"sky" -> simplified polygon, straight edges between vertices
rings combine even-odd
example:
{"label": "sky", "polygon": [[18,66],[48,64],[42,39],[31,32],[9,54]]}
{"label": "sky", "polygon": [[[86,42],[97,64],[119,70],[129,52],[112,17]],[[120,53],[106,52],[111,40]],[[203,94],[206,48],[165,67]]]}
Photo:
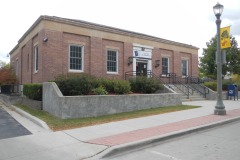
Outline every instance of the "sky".
{"label": "sky", "polygon": [[231,33],[236,39],[240,46],[240,0],[223,0],[219,1],[213,0],[134,0],[43,0],[39,1],[29,0],[4,0],[0,2],[0,19],[1,23],[0,28],[0,60],[7,62],[11,61],[7,55],[17,44],[18,41],[22,36],[41,15],[57,16],[64,18],[77,19],[118,28],[141,33],[173,41],[192,45],[199,48],[199,57],[202,57],[202,48],[206,48],[206,42],[216,35],[216,18],[213,12],[213,7],[218,2],[225,6],[221,18],[222,22],[220,27],[231,26]]}

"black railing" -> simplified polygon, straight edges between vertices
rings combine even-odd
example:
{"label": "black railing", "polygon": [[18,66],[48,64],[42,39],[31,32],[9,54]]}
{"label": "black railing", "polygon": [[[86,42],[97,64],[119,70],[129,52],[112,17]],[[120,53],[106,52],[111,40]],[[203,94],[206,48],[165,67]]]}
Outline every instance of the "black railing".
{"label": "black railing", "polygon": [[199,93],[204,96],[205,99],[207,97],[205,96],[209,93],[209,89],[205,86],[203,85],[201,79],[197,77],[189,76],[188,79],[188,84],[190,84],[192,88],[193,88]]}
{"label": "black railing", "polygon": [[18,84],[14,84],[10,85],[4,85],[0,86],[0,92],[1,94],[14,95],[20,95],[21,93],[20,85]]}
{"label": "black railing", "polygon": [[153,74],[151,70],[147,70],[146,72],[142,72],[132,71],[125,72],[125,80],[127,80],[132,77],[141,76],[152,77],[152,73]]}
{"label": "black railing", "polygon": [[203,85],[201,83],[201,79],[197,78],[199,77],[189,76],[181,77],[176,75],[176,73],[173,73],[161,74],[158,76],[153,73],[152,72],[151,70],[147,70],[147,72],[143,72],[129,71],[125,73],[125,80],[127,80],[131,77],[142,76],[152,77],[157,79],[160,80],[161,83],[170,88],[174,90],[173,86],[177,88],[179,90],[185,95],[186,95],[188,99],[190,95],[193,95],[194,91],[198,92],[206,98],[206,96],[209,92],[209,89]]}

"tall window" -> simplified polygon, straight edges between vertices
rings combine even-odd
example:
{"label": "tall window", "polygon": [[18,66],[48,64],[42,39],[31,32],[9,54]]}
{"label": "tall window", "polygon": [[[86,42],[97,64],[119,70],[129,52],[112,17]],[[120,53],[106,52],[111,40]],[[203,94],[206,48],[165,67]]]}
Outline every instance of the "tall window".
{"label": "tall window", "polygon": [[162,58],[162,73],[163,75],[167,75],[169,72],[169,58]]}
{"label": "tall window", "polygon": [[188,60],[182,60],[182,76],[188,76]]}
{"label": "tall window", "polygon": [[28,53],[27,64],[27,71],[29,71],[29,55]]}
{"label": "tall window", "polygon": [[118,71],[118,54],[116,50],[107,50],[107,72],[110,73],[117,73]]}
{"label": "tall window", "polygon": [[38,46],[35,46],[34,49],[34,63],[35,61],[34,66],[34,71],[37,72],[38,70]]}
{"label": "tall window", "polygon": [[18,76],[19,72],[18,74],[19,70],[19,63],[17,58],[16,63],[16,76]]}
{"label": "tall window", "polygon": [[71,45],[70,44],[69,55],[69,70],[72,71],[83,71],[83,46]]}

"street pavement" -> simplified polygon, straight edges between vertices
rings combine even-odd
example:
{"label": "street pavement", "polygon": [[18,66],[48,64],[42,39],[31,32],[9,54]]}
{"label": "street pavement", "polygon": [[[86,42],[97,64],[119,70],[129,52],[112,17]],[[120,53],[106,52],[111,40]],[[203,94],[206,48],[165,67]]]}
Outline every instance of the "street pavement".
{"label": "street pavement", "polygon": [[0,106],[0,139],[3,139],[15,137],[26,135],[28,135],[32,133],[30,132],[25,128],[17,121],[7,112]]}
{"label": "street pavement", "polygon": [[[226,100],[224,103],[228,114],[224,116],[213,115],[214,107],[217,101],[198,101],[184,102],[182,104],[203,106],[199,108],[151,116],[127,120],[80,128],[55,132],[47,129],[41,129],[25,118],[21,116],[15,116],[16,120],[24,122],[24,126],[33,133],[29,135],[19,137],[4,139],[0,140],[0,160],[24,160],[33,159],[38,160],[42,159],[51,160],[63,160],[67,159],[71,160],[88,159],[102,159],[106,158],[111,159],[111,156],[115,156],[130,151],[148,146],[148,145],[180,136],[219,125],[240,120],[240,101]],[[3,107],[10,113],[9,107]]]}

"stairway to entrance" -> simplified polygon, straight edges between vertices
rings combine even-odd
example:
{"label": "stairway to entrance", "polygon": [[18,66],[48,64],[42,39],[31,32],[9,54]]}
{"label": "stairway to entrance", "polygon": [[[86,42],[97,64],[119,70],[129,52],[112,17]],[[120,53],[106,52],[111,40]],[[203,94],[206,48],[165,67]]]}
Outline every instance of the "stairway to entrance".
{"label": "stairway to entrance", "polygon": [[145,71],[147,72],[142,72],[140,73],[135,71],[131,71],[125,72],[125,79],[127,79],[130,77],[135,77],[140,75],[154,78],[158,79],[160,82],[168,88],[171,88],[174,92],[183,94],[182,95],[182,101],[195,101],[204,100],[206,99],[206,95],[209,93],[209,89],[201,83],[201,80],[197,77],[189,76],[181,77],[183,76],[178,76],[174,73],[171,73],[156,75],[150,70]]}
{"label": "stairway to entrance", "polygon": [[[169,84],[170,87],[174,92],[182,94],[182,100],[183,102],[190,101],[197,101],[206,100],[206,98],[202,94],[195,90],[189,89],[191,90],[189,94],[189,95],[184,94],[182,90],[178,89],[181,87],[177,85],[179,84],[176,84],[172,85],[174,84]],[[185,86],[190,88],[191,86],[192,85],[185,84]]]}

